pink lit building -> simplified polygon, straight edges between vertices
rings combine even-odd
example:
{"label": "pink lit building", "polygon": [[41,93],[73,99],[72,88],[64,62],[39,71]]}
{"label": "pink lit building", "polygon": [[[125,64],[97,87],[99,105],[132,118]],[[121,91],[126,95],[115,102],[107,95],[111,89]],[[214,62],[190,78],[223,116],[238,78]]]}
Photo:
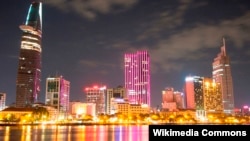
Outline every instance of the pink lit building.
{"label": "pink lit building", "polygon": [[140,51],[138,51],[134,53],[126,53],[124,57],[125,69],[125,87],[127,90],[127,95],[130,103],[133,104],[146,104],[150,107],[150,57],[148,51],[144,50]]}
{"label": "pink lit building", "polygon": [[106,86],[99,86],[95,85],[97,86],[89,87],[85,88],[86,98],[87,103],[95,103],[96,105],[96,110],[97,114],[105,113],[105,98],[106,88],[107,90]]}
{"label": "pink lit building", "polygon": [[163,102],[173,102],[174,100],[174,88],[166,88],[163,92],[162,90],[162,94]]}
{"label": "pink lit building", "polygon": [[185,85],[186,101],[186,108],[189,109],[195,109],[195,97],[194,84],[194,80],[193,76],[190,76],[186,77],[185,81]]}
{"label": "pink lit building", "polygon": [[56,109],[57,109],[61,117],[68,114],[69,106],[70,87],[70,82],[67,80],[62,76],[56,76],[54,77],[48,77],[46,80],[46,93],[45,104],[48,106],[52,106]]}

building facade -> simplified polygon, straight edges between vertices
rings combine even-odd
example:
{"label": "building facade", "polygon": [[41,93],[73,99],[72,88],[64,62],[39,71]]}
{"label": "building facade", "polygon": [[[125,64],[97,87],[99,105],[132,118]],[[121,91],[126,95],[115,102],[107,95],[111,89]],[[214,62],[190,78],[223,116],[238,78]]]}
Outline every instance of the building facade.
{"label": "building facade", "polygon": [[184,96],[183,92],[175,91],[174,92],[174,100],[176,103],[177,109],[184,109],[185,107]]}
{"label": "building facade", "polygon": [[190,76],[186,77],[185,87],[185,91],[187,99],[187,109],[202,110],[204,110],[204,104],[203,87],[203,77],[197,76]]}
{"label": "building facade", "polygon": [[87,103],[95,103],[96,105],[96,115],[105,113],[105,98],[106,88],[107,90],[106,86],[102,85],[104,86],[99,86],[95,85],[97,86],[89,87],[85,88],[86,99]]}
{"label": "building facade", "polygon": [[6,108],[6,93],[4,93],[0,92],[0,111]]}
{"label": "building facade", "polygon": [[127,95],[130,103],[133,104],[146,104],[150,106],[150,97],[151,93],[150,80],[150,56],[147,50],[141,50],[143,51],[138,51],[134,53],[125,53],[124,59],[125,75],[125,87],[127,90]]}
{"label": "building facade", "polygon": [[69,108],[69,104],[70,88],[70,82],[62,77],[63,76],[58,76],[54,77],[48,77],[46,80],[46,97],[45,104],[51,106],[55,107],[60,115],[61,116],[67,116]]}
{"label": "building facade", "polygon": [[19,54],[19,59],[17,76],[16,85],[16,106],[18,107],[22,107],[33,106],[31,105],[38,101],[39,96],[40,92],[41,72],[41,56],[42,48],[41,44],[42,36],[42,3],[38,2],[33,2],[30,6],[26,20],[25,24],[19,26],[22,31],[21,44],[21,46]]}
{"label": "building facade", "polygon": [[108,88],[106,93],[106,97],[104,98],[106,98],[105,103],[106,114],[113,114],[117,113],[117,102],[123,101],[127,98],[126,93],[126,89],[124,87],[120,86],[119,86],[115,88]]}
{"label": "building facade", "polygon": [[205,110],[207,112],[211,112],[221,113],[223,110],[223,104],[222,100],[221,87],[220,83],[217,83],[213,82],[212,78],[204,78],[203,83],[204,102]]}
{"label": "building facade", "polygon": [[85,115],[96,116],[96,103],[91,103],[75,102],[70,102],[70,109],[69,111],[71,112],[69,112],[72,117],[75,118],[80,118],[84,116]]}
{"label": "building facade", "polygon": [[194,97],[195,97],[194,87],[194,83],[193,80],[194,82],[193,78],[194,80],[193,76],[187,76],[185,79],[185,87],[186,103],[186,107],[187,109],[191,109],[194,110],[195,108],[195,101]]}
{"label": "building facade", "polygon": [[222,96],[224,113],[227,113],[232,114],[234,110],[234,97],[233,86],[233,82],[231,72],[230,58],[229,57],[226,53],[226,49],[225,40],[223,37],[223,46],[221,47],[221,51],[214,60],[212,64],[213,72],[212,70],[212,75],[213,79],[216,83],[220,83],[221,85]]}

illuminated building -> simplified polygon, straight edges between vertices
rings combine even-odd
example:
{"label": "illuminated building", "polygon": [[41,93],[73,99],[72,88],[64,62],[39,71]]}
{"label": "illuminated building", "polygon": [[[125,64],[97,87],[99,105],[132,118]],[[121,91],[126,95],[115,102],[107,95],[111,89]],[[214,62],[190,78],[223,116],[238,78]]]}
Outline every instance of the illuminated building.
{"label": "illuminated building", "polygon": [[75,118],[80,118],[85,115],[97,116],[96,115],[96,103],[91,103],[75,102],[70,102],[70,106],[69,111],[70,111],[69,113]]}
{"label": "illuminated building", "polygon": [[118,88],[109,88],[107,89],[106,98],[105,103],[106,101],[106,114],[112,114],[117,113],[117,102],[123,101],[125,101],[123,100],[127,98],[126,93],[126,89],[124,87],[120,86],[116,87]]}
{"label": "illuminated building", "polygon": [[129,104],[131,103],[124,101],[126,102],[123,102],[117,103],[118,110],[118,114],[119,113],[126,115],[131,115],[135,114],[133,115],[145,114],[149,114],[150,108],[147,104]]}
{"label": "illuminated building", "polygon": [[173,102],[174,98],[174,88],[167,88],[163,91],[162,92],[163,103]]}
{"label": "illuminated building", "polygon": [[187,108],[190,109],[200,110],[204,110],[204,99],[202,86],[203,84],[203,77],[197,76],[190,76],[186,77],[186,86],[185,88],[187,100]]}
{"label": "illuminated building", "polygon": [[174,88],[166,88],[166,89],[162,91],[162,109],[165,110],[173,111],[173,110],[177,109],[176,103],[174,101]]}
{"label": "illuminated building", "polygon": [[195,100],[194,96],[195,98],[194,94],[195,96],[194,87],[193,76],[188,76],[187,78],[186,76],[185,82],[185,86],[186,102],[186,108],[189,109],[195,109]]}
{"label": "illuminated building", "polygon": [[196,111],[198,118],[200,117],[204,118],[208,112],[221,112],[222,110],[222,100],[220,88],[220,84],[218,83],[212,82],[212,78],[209,78],[197,76],[190,76],[186,77],[186,91],[187,103],[187,107],[189,107],[189,109],[193,109],[196,110]]}
{"label": "illuminated building", "polygon": [[0,93],[0,111],[6,108],[6,93]]}
{"label": "illuminated building", "polygon": [[97,113],[95,114],[100,114],[105,113],[105,98],[106,88],[107,90],[106,86],[100,86],[102,87],[96,86],[92,86],[94,87],[89,87],[85,88],[86,97],[86,101],[89,103],[95,103],[96,105],[96,111]]}
{"label": "illuminated building", "polygon": [[213,71],[212,72],[212,76],[214,81],[221,84],[221,88],[222,94],[223,104],[224,112],[227,113],[233,113],[234,107],[234,99],[233,86],[233,82],[231,72],[230,61],[229,57],[226,53],[226,48],[225,41],[223,38],[223,46],[221,47],[221,51],[214,60],[214,61],[212,64]]}
{"label": "illuminated building", "polygon": [[55,107],[58,111],[61,117],[62,116],[67,116],[69,108],[69,104],[70,88],[70,82],[66,80],[61,76],[57,76],[55,77],[48,77],[46,80],[46,98],[45,104],[51,106]]}
{"label": "illuminated building", "polygon": [[203,83],[204,102],[205,110],[207,112],[217,112],[221,113],[223,110],[222,98],[221,91],[221,87],[219,83],[217,83],[213,82],[212,78],[204,78]]}
{"label": "illuminated building", "polygon": [[179,109],[183,109],[184,107],[184,102],[183,93],[176,91],[174,91],[174,88],[170,87],[162,91],[162,110],[166,110],[171,111]]}
{"label": "illuminated building", "polygon": [[42,3],[38,2],[33,2],[30,6],[26,20],[25,24],[19,26],[22,31],[21,46],[19,56],[19,60],[17,76],[16,85],[16,106],[19,107],[24,107],[31,106],[38,101],[39,96],[40,92],[41,72],[41,55],[42,49],[41,45],[42,33]]}
{"label": "illuminated building", "polygon": [[178,91],[174,91],[174,95],[173,99],[174,97],[174,102],[176,102],[177,109],[184,109],[185,108],[184,103],[184,94],[183,93]]}
{"label": "illuminated building", "polygon": [[125,69],[125,87],[127,90],[129,102],[133,104],[148,104],[146,105],[150,106],[150,58],[149,53],[145,50],[141,51],[137,51],[136,53],[126,53],[124,57]]}

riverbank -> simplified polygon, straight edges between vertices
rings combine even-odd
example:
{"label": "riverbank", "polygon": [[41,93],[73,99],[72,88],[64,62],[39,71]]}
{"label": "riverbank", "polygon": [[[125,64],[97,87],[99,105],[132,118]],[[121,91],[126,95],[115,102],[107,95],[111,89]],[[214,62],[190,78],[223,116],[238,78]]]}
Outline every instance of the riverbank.
{"label": "riverbank", "polygon": [[18,123],[12,122],[8,123],[4,122],[6,123],[0,123],[0,126],[19,126],[28,125],[32,126],[43,125],[50,125],[67,126],[77,126],[82,125],[86,126],[103,125],[154,125],[152,124],[161,125],[250,125],[250,123],[244,124],[227,124],[211,123],[181,123],[183,124],[177,123],[146,123],[102,123],[86,122],[74,122],[68,123],[64,122],[52,123],[48,122],[34,123]]}
{"label": "riverbank", "polygon": [[57,123],[51,123],[47,122],[37,123],[15,123],[11,122],[13,123],[0,123],[0,126],[16,126],[31,125],[31,126],[38,125],[52,125],[67,126],[72,126],[77,125],[75,126],[82,125],[88,126],[99,125],[150,125],[146,123],[101,123],[85,122],[81,122],[67,123],[63,122]]}

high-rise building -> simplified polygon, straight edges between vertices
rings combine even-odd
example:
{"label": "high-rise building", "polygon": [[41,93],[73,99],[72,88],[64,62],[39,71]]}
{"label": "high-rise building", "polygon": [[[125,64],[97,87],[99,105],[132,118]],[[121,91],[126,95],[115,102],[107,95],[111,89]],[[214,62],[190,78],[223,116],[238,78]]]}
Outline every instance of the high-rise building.
{"label": "high-rise building", "polygon": [[193,78],[194,80],[193,76],[187,76],[185,79],[185,87],[186,103],[186,108],[189,109],[195,109],[195,97],[194,99],[195,95],[194,89],[194,85]]}
{"label": "high-rise building", "polygon": [[124,59],[125,67],[125,87],[127,90],[127,95],[130,103],[133,104],[147,104],[150,108],[150,92],[151,94],[150,88],[151,90],[150,83],[150,56],[147,50],[141,50],[143,51],[138,51],[134,53],[125,53]]}
{"label": "high-rise building", "polygon": [[4,93],[0,92],[0,111],[6,108],[6,93]]}
{"label": "high-rise building", "polygon": [[104,86],[98,86],[96,85],[92,87],[87,87],[85,88],[86,98],[87,103],[95,103],[96,105],[96,114],[101,114],[105,113],[105,98],[106,88],[107,90],[106,86],[102,85]]}
{"label": "high-rise building", "polygon": [[203,77],[197,76],[187,76],[185,82],[185,90],[187,102],[187,109],[204,110],[204,99],[202,86],[203,84]]}
{"label": "high-rise building", "polygon": [[67,116],[69,109],[69,105],[70,87],[70,82],[65,79],[61,76],[57,76],[55,77],[48,77],[46,80],[46,94],[45,103],[46,105],[55,107],[58,111],[59,114],[63,116]]}
{"label": "high-rise building", "polygon": [[212,78],[204,78],[203,81],[203,89],[204,101],[205,111],[208,112],[214,112],[221,113],[223,111],[222,96],[221,91],[221,87],[220,83],[217,83],[213,82]]}
{"label": "high-rise building", "polygon": [[223,104],[224,113],[227,113],[232,114],[234,110],[234,99],[233,86],[233,82],[231,72],[230,60],[228,55],[226,53],[226,49],[225,40],[223,37],[223,46],[221,47],[221,51],[214,60],[212,64],[213,72],[212,70],[212,75],[213,79],[216,83],[220,83],[221,87]]}
{"label": "high-rise building", "polygon": [[38,2],[34,2],[30,5],[29,9],[25,24],[19,26],[22,31],[21,44],[21,46],[19,54],[19,60],[17,76],[16,85],[16,106],[19,107],[25,107],[30,106],[36,102],[38,101],[39,96],[40,92],[41,72],[41,55],[42,49],[41,45],[42,33],[42,3]]}

